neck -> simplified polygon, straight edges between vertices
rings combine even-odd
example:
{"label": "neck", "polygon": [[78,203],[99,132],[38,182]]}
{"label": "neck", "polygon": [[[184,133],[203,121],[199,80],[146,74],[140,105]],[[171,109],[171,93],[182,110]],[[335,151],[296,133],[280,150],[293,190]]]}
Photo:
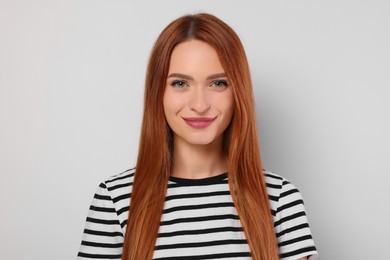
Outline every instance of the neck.
{"label": "neck", "polygon": [[193,179],[200,179],[215,176],[227,171],[226,163],[222,145],[222,136],[210,144],[206,145],[194,145],[186,143],[185,141],[179,138],[174,138],[174,143],[173,162],[171,175],[175,177]]}

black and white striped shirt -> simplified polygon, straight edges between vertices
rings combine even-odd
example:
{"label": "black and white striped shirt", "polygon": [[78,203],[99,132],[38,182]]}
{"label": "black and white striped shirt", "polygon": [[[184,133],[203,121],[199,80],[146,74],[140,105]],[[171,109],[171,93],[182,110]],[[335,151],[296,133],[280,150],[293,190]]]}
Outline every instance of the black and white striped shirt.
{"label": "black and white striped shirt", "polygon": [[[236,210],[233,203],[229,190],[227,175],[223,174],[203,179],[185,179],[170,177],[159,232],[156,243],[153,259],[165,260],[220,259],[233,259],[237,260],[250,259],[250,251]],[[135,169],[131,169],[117,175],[100,184],[89,210],[78,259],[120,259],[126,227],[131,193]],[[301,194],[292,184],[285,179],[275,174],[265,171],[265,178],[274,221],[275,231],[279,247],[280,258],[286,260],[298,259],[305,256],[316,256],[317,252],[310,231]]]}

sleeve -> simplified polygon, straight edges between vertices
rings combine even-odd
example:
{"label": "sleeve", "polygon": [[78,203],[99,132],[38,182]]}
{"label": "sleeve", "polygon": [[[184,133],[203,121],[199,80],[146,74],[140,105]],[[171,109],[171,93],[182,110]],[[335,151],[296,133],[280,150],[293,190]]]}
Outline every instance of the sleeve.
{"label": "sleeve", "polygon": [[318,254],[311,233],[306,214],[303,200],[301,195],[297,188],[292,184],[284,179],[282,183],[281,191],[277,205],[275,228],[279,249],[280,259],[287,260],[296,260],[306,256],[311,260],[316,258]]}
{"label": "sleeve", "polygon": [[92,259],[121,259],[124,238],[117,212],[114,205],[112,198],[105,184],[106,183],[101,183],[94,197],[88,212],[84,231],[80,248],[77,259],[79,260]]}

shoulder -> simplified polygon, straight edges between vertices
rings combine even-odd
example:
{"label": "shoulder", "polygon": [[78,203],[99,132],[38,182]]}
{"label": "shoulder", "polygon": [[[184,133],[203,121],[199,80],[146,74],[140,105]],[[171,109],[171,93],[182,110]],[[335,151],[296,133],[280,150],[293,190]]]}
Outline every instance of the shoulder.
{"label": "shoulder", "polygon": [[104,204],[110,201],[114,204],[122,199],[126,199],[126,198],[131,192],[132,185],[134,176],[134,169],[128,169],[128,170],[112,176],[101,182],[96,190],[93,203]]}
{"label": "shoulder", "polygon": [[133,180],[135,171],[135,168],[130,168],[118,174],[113,175],[108,178],[103,182],[107,183],[111,183],[119,181]]}
{"label": "shoulder", "polygon": [[129,169],[106,179],[101,183],[97,189],[88,212],[83,237],[78,256],[78,259],[93,258],[116,259],[120,259],[122,251],[121,244],[122,246],[126,227],[131,189],[134,176],[134,169]]}
{"label": "shoulder", "polygon": [[129,188],[131,189],[133,182],[134,178],[135,168],[131,168],[131,169],[126,170],[118,174],[114,175],[111,176],[102,182],[101,185],[105,186],[108,191],[114,193],[119,193],[124,192],[122,191],[128,192]]}
{"label": "shoulder", "polygon": [[274,216],[284,208],[291,207],[298,204],[303,204],[302,197],[297,187],[285,178],[279,175],[264,169],[264,177],[270,202],[272,212]]}
{"label": "shoulder", "polygon": [[273,196],[277,196],[275,197],[279,198],[282,196],[287,196],[287,195],[299,192],[297,188],[290,181],[283,177],[267,170],[263,170],[266,185],[268,193]]}
{"label": "shoulder", "polygon": [[105,191],[110,196],[112,201],[117,209],[120,213],[126,211],[130,201],[129,201],[131,196],[134,177],[135,172],[135,168],[131,168],[120,173],[112,176],[108,178],[100,184],[100,192],[103,187]]}
{"label": "shoulder", "polygon": [[94,199],[94,203],[101,207],[105,211],[115,211],[123,232],[125,232],[125,227],[127,222],[127,218],[130,202],[131,195],[134,176],[135,168],[131,168],[120,173],[112,176],[101,182],[98,189],[95,194]]}
{"label": "shoulder", "polygon": [[274,220],[274,225],[279,247],[280,258],[284,260],[296,259],[309,256],[315,257],[318,254],[312,237],[301,193],[299,191],[292,183],[285,178],[274,173],[264,170],[264,177],[266,184],[272,213]]}

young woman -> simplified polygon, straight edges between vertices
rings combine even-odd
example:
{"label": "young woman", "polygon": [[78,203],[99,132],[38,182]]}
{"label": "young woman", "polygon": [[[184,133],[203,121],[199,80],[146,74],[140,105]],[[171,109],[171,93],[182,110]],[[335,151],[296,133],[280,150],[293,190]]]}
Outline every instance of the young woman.
{"label": "young woman", "polygon": [[285,179],[262,169],[255,120],[254,100],[248,64],[243,47],[238,37],[230,27],[214,16],[202,13],[180,17],[162,31],[153,48],[147,71],[145,88],[144,111],[137,167],[112,177],[100,185],[89,211],[81,247],[78,255],[79,259],[121,259],[125,260],[162,259],[249,259],[262,260],[285,259],[306,259],[317,254],[306,217],[302,199],[297,189]]}

